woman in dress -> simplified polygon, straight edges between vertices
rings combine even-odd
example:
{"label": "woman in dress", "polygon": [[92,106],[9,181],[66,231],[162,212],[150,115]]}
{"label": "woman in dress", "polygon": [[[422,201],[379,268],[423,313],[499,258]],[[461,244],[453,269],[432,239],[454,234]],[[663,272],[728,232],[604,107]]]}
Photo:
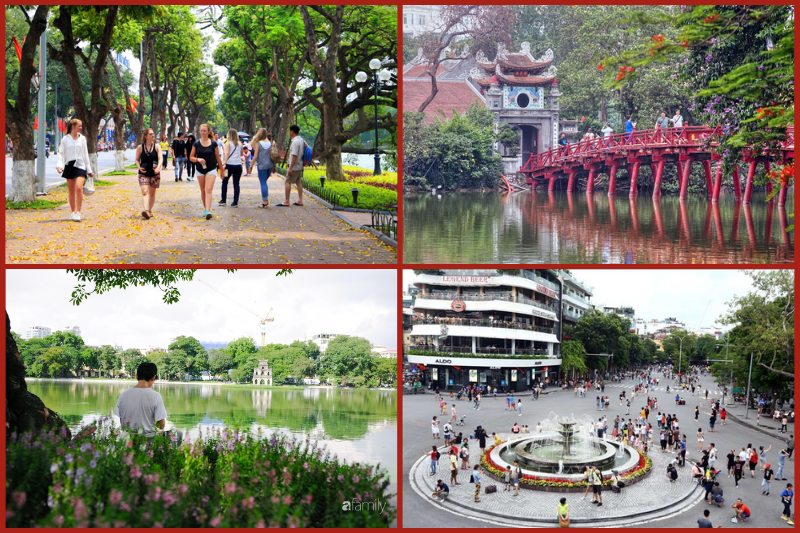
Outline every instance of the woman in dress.
{"label": "woman in dress", "polygon": [[143,143],[137,147],[135,155],[136,164],[139,170],[138,179],[141,191],[143,208],[141,214],[144,219],[147,220],[153,217],[152,209],[154,205],[156,192],[160,185],[160,173],[162,166],[161,164],[163,155],[160,144],[155,143],[155,134],[153,129],[148,128],[143,137]]}
{"label": "woman in dress", "polygon": [[200,139],[194,143],[191,150],[190,157],[190,161],[196,164],[197,178],[201,193],[201,200],[203,205],[203,209],[202,217],[209,221],[212,217],[211,210],[213,187],[218,171],[222,171],[224,168],[219,152],[217,143],[212,137],[210,127],[206,123],[200,125]]}
{"label": "woman in dress", "polygon": [[69,221],[81,222],[81,212],[83,197],[83,186],[86,178],[94,175],[89,158],[88,149],[85,137],[81,135],[82,121],[76,118],[69,121],[67,135],[60,141],[56,169],[67,181],[69,206],[71,211]]}

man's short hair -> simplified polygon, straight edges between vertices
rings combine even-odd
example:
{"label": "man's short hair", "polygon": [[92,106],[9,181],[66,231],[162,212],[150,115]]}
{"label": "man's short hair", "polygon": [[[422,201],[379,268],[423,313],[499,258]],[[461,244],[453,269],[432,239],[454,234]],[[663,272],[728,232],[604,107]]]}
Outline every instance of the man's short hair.
{"label": "man's short hair", "polygon": [[292,125],[289,127],[290,131],[294,132],[295,134],[299,134],[300,132],[300,127],[297,125]]}
{"label": "man's short hair", "polygon": [[157,367],[155,363],[149,362],[142,362],[137,368],[137,372],[136,374],[137,380],[149,381],[156,377],[157,377]]}

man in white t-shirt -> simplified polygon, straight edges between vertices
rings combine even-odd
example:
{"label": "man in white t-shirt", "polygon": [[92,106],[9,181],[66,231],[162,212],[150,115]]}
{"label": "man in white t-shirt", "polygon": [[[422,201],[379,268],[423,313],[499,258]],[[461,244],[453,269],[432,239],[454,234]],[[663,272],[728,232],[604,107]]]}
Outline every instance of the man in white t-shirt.
{"label": "man in white t-shirt", "polygon": [[[291,125],[289,129],[290,142],[289,153],[289,162],[285,184],[285,202],[276,206],[288,207],[291,205],[299,206],[303,206],[303,190],[302,181],[304,164],[303,159],[305,148],[305,141],[299,134],[301,129],[296,125]],[[293,204],[290,204],[291,185],[295,183],[298,193],[298,201]]]}
{"label": "man in white t-shirt", "polygon": [[115,412],[119,415],[122,428],[131,432],[140,432],[149,438],[156,435],[158,429],[164,431],[167,413],[161,395],[152,388],[157,378],[157,367],[154,363],[144,362],[137,367],[137,378],[138,382],[135,387],[122,392],[115,408]]}

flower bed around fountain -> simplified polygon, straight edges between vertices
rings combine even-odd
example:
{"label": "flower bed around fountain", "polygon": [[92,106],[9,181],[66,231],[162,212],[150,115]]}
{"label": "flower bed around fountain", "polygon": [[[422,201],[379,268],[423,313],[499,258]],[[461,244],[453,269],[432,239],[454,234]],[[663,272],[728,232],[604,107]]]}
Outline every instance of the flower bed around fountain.
{"label": "flower bed around fountain", "polygon": [[[520,482],[520,487],[530,489],[557,492],[579,492],[585,490],[588,484],[582,475],[540,474],[525,473],[524,469]],[[484,453],[481,459],[481,465],[488,475],[500,481],[504,479],[506,462],[499,458],[499,450],[517,441],[509,441],[491,447]],[[631,465],[618,469],[620,478],[626,485],[630,485],[640,480],[652,470],[652,460],[645,455],[638,453],[638,461]],[[603,473],[603,483],[605,487],[610,487],[610,474]]]}

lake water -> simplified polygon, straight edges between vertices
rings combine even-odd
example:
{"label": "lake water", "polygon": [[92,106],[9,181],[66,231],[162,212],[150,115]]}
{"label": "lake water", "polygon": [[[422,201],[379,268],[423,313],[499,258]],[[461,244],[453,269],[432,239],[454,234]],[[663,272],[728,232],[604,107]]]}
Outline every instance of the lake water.
{"label": "lake water", "polygon": [[[233,427],[266,433],[277,431],[303,438],[309,436],[346,461],[383,465],[389,471],[394,485],[396,481],[397,420],[396,391],[309,388],[303,389],[239,387],[216,384],[171,384],[161,382],[153,387],[162,395],[168,415],[168,424],[194,437],[201,431],[224,427]],[[111,413],[121,392],[133,386],[133,382],[114,383],[76,380],[65,381],[35,380],[27,379],[28,389],[64,419],[73,431]]]}
{"label": "lake water", "polygon": [[794,259],[793,247],[794,233],[783,230],[794,221],[786,215],[793,212],[793,189],[789,190],[786,208],[778,208],[777,202],[766,202],[764,193],[754,193],[751,206],[742,206],[730,195],[722,195],[719,205],[714,205],[704,196],[692,196],[681,202],[677,196],[665,196],[655,202],[647,194],[630,201],[625,195],[610,199],[604,192],[595,194],[556,192],[522,192],[511,194],[484,192],[406,195],[403,203],[404,261],[410,263],[634,263],[661,264],[790,262]]}

